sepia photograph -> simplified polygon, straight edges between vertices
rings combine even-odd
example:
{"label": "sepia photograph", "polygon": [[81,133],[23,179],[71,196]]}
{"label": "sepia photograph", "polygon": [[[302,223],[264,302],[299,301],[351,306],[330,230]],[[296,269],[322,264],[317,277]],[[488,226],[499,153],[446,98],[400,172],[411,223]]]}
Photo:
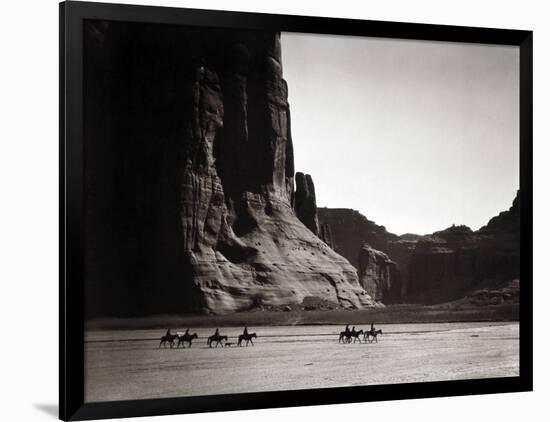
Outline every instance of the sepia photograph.
{"label": "sepia photograph", "polygon": [[84,402],[115,401],[511,377],[520,376],[520,59],[519,46],[240,29],[87,19],[83,23],[84,313]]}

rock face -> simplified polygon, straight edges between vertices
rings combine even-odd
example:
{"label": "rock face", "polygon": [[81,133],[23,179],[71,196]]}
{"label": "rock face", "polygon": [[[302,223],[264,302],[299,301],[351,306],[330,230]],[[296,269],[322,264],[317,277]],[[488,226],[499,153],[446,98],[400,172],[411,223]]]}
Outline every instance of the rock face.
{"label": "rock face", "polygon": [[389,258],[387,254],[372,248],[369,244],[364,243],[360,250],[358,258],[360,282],[369,295],[374,299],[382,302],[386,304],[398,302],[401,300],[401,280],[399,271],[396,263]]}
{"label": "rock face", "polygon": [[324,241],[327,245],[334,249],[334,243],[332,237],[332,232],[329,224],[325,223],[320,225],[319,234],[320,239]]}
{"label": "rock face", "polygon": [[520,242],[519,191],[511,208],[490,220],[488,224],[475,232],[465,226],[453,226],[445,230],[433,233],[430,237],[419,241],[410,258],[408,280],[408,296],[410,301],[429,303],[451,300],[468,295],[481,287],[492,288],[519,279],[520,261]]}
{"label": "rock face", "polygon": [[87,21],[84,58],[88,72],[85,79],[86,219],[86,279],[88,316],[133,315],[198,311],[218,313],[249,309],[257,304],[279,305],[302,302],[305,297],[315,297],[350,308],[377,306],[360,285],[355,267],[319,239],[312,177],[297,174],[295,181],[287,86],[282,76],[280,34],[272,32],[250,32],[158,25]]}
{"label": "rock face", "polygon": [[[407,270],[408,255],[406,248],[394,247],[394,242],[400,241],[399,236],[388,232],[384,226],[377,225],[355,210],[340,208],[336,209],[326,208],[318,208],[318,215],[321,232],[320,237],[338,253],[345,257],[358,269],[361,282],[370,294],[375,293],[375,298],[385,303],[391,303],[400,302],[405,288],[402,272]],[[383,270],[385,280],[381,281],[378,272],[380,268],[387,268],[387,271]],[[382,264],[384,255],[391,264]],[[373,277],[372,282],[368,281],[368,277]],[[368,248],[364,247],[364,243],[368,243]],[[378,259],[373,259],[371,255],[375,255]],[[381,262],[380,266],[374,262]],[[324,238],[330,238],[330,242]],[[370,267],[365,263],[371,263]]]}
{"label": "rock face", "polygon": [[317,214],[317,208],[314,184],[310,175],[304,175],[303,173],[297,172],[295,176],[296,186],[296,190],[294,200],[294,208],[297,216],[302,223],[312,231],[315,235],[319,235],[319,224]]}
{"label": "rock face", "polygon": [[359,212],[354,210],[342,208],[328,208],[320,207],[317,211],[320,225],[327,227],[331,234],[335,251],[345,257],[357,268],[359,268],[358,254],[364,242],[367,242],[373,248],[382,251],[386,251],[390,242],[399,240],[399,236],[388,232],[384,226],[377,225],[375,222],[369,220]]}
{"label": "rock face", "polygon": [[[397,264],[401,289],[401,301],[408,303],[423,303],[428,304],[449,301],[469,296],[474,292],[487,290],[492,291],[507,283],[519,283],[520,230],[519,207],[519,191],[510,209],[491,219],[488,224],[475,232],[465,226],[453,226],[429,235],[408,234],[400,236],[387,232],[383,226],[379,226],[354,210],[318,208],[320,225],[329,225],[332,231],[335,250],[350,260],[360,271],[360,278],[367,270],[361,262],[361,256],[370,255],[361,250],[358,261],[354,258],[361,242],[367,242],[374,248],[385,253],[389,259]],[[362,281],[368,292],[375,298],[379,298],[374,288],[368,282]],[[393,293],[391,301],[398,301]],[[385,303],[391,303],[387,300],[381,299]]]}

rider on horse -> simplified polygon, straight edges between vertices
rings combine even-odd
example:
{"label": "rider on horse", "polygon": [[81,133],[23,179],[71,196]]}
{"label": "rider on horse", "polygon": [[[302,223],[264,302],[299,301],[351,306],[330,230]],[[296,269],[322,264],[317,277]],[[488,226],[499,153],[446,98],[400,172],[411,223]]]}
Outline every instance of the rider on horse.
{"label": "rider on horse", "polygon": [[375,333],[374,323],[371,322],[370,332],[373,333]]}
{"label": "rider on horse", "polygon": [[248,337],[249,334],[248,333],[247,327],[244,327],[243,335],[247,337]]}

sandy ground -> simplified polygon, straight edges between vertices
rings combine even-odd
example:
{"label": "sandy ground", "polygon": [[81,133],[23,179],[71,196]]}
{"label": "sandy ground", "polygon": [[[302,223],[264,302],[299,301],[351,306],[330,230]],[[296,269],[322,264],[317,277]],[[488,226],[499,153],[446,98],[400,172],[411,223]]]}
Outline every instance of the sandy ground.
{"label": "sandy ground", "polygon": [[[380,326],[384,332],[378,344],[338,344],[338,333],[344,328],[340,326],[288,326],[249,328],[250,332],[256,331],[258,335],[255,346],[245,347],[207,348],[205,339],[213,333],[213,329],[190,330],[199,334],[191,349],[158,349],[159,338],[164,333],[157,330],[95,331],[87,332],[85,350],[85,401],[120,400],[281,390],[413,382],[511,376],[519,376],[519,324],[508,323],[463,323],[397,324]],[[221,334],[228,335],[235,346],[236,337],[243,330],[239,328],[221,328]]]}

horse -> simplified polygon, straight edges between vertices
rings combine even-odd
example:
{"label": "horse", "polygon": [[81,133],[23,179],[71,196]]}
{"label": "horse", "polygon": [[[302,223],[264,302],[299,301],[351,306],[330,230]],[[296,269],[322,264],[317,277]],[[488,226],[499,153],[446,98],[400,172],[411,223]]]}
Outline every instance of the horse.
{"label": "horse", "polygon": [[249,342],[254,346],[252,339],[257,337],[256,332],[248,334],[243,334],[239,335],[237,344],[240,348],[242,346],[242,342],[243,340],[246,341],[246,345],[248,348],[248,344]]}
{"label": "horse", "polygon": [[192,340],[198,338],[198,337],[197,333],[191,334],[182,334],[178,333],[178,339],[177,348],[179,348],[181,344],[184,349],[185,347],[185,342],[189,342],[189,349],[192,345]]}
{"label": "horse", "polygon": [[168,335],[165,335],[161,337],[160,341],[159,348],[164,345],[165,348],[167,343],[170,345],[170,348],[173,348],[175,339],[179,337],[178,336],[177,334],[172,335],[172,334]]}
{"label": "horse", "polygon": [[[384,334],[383,333],[381,329],[372,331],[370,330],[365,332],[364,337],[365,341],[367,341],[371,343],[374,341],[378,342],[377,336],[380,334]],[[371,337],[373,338],[369,340],[369,337]]]}
{"label": "horse", "polygon": [[353,336],[353,343],[355,343],[358,339],[361,344],[361,340],[359,336],[364,333],[363,330],[359,330],[359,331],[352,330],[349,334],[349,335],[348,343],[351,343],[351,339]]}
{"label": "horse", "polygon": [[350,343],[351,341],[351,332],[349,331],[342,331],[339,336],[339,343]]}
{"label": "horse", "polygon": [[346,343],[350,344],[353,337],[354,344],[358,339],[360,343],[361,342],[360,335],[363,334],[363,330],[358,330],[360,331],[351,330],[353,331],[342,331],[340,334],[339,338],[339,342]]}
{"label": "horse", "polygon": [[212,343],[216,343],[216,347],[217,349],[218,345],[223,345],[222,342],[223,340],[227,341],[228,337],[226,336],[221,336],[215,334],[207,338],[207,343],[210,348],[212,347]]}

